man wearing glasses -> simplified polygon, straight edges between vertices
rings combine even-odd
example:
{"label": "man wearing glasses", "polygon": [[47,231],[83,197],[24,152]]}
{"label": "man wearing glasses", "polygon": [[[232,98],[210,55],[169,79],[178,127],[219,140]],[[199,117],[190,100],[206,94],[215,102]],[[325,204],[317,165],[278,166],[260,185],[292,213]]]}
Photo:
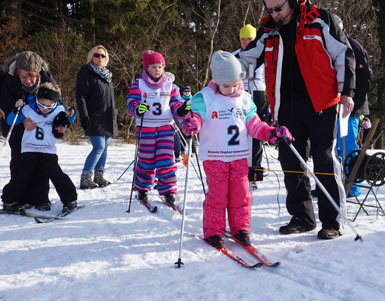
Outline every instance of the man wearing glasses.
{"label": "man wearing glasses", "polygon": [[[239,57],[243,70],[247,71],[249,64],[253,63],[257,67],[265,63],[266,86],[272,114],[274,119],[279,125],[288,127],[295,139],[293,145],[306,161],[307,157],[308,138],[310,139],[311,149],[315,172],[331,174],[317,176],[338,205],[346,201],[341,176],[341,170],[335,150],[336,136],[337,103],[343,104],[343,115],[347,116],[353,109],[354,73],[355,66],[353,52],[343,32],[337,27],[334,19],[328,11],[320,9],[304,0],[263,0],[267,16],[262,21],[262,27],[249,49],[240,53]],[[283,170],[292,171],[285,174],[284,179],[287,191],[286,206],[292,218],[288,225],[280,227],[279,232],[283,234],[290,234],[310,231],[316,229],[316,221],[310,193],[310,182],[299,162],[285,142],[279,141],[279,159]],[[332,239],[341,235],[337,211],[321,191],[318,198],[319,216],[322,226],[317,236],[321,239]]]}

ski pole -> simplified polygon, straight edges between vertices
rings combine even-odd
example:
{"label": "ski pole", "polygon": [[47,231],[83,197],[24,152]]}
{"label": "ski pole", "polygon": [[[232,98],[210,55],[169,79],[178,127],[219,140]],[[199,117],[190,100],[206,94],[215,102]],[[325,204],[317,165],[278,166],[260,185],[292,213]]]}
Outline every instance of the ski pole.
{"label": "ski pole", "polygon": [[372,149],[375,145],[377,141],[381,136],[382,135],[384,130],[385,130],[385,125],[383,125],[383,127],[380,132],[379,134],[374,140],[371,144],[370,146]]}
{"label": "ski pole", "polygon": [[290,142],[285,139],[283,139],[298,159],[302,165],[308,172],[313,178],[316,182],[318,186],[322,191],[333,206],[341,215],[351,228],[355,234],[356,236],[354,240],[356,241],[359,240],[362,242],[362,238],[356,231],[352,225],[343,212],[336,203],[323,185],[317,177],[310,169],[306,163],[296,149]]}
{"label": "ski pole", "polygon": [[[180,237],[179,250],[179,254],[178,261],[174,263],[177,265],[177,268],[181,268],[182,264],[183,266],[184,264],[181,259],[183,242],[184,227],[185,223],[186,205],[187,196],[188,180],[188,175],[191,157],[192,145],[193,140],[191,139],[190,138],[188,149],[188,154],[186,170],[185,182],[184,197],[183,206],[182,219]],[[191,116],[193,119],[193,113],[191,110]]]}
{"label": "ski pole", "polygon": [[190,159],[192,144],[192,138],[189,142],[188,151],[188,155],[186,171],[185,182],[184,196],[183,207],[182,220],[180,236],[179,251],[179,256],[178,260],[175,264],[177,265],[177,268],[180,268],[184,264],[181,259],[183,241],[184,227],[185,223],[186,205],[187,194],[188,180],[188,175],[190,163]]}
{"label": "ski pole", "polygon": [[130,164],[128,166],[123,172],[117,179],[116,182],[120,180],[120,179],[126,172],[134,162],[136,160],[132,160]]}
{"label": "ski pole", "polygon": [[178,132],[178,137],[181,143],[182,145],[183,143],[184,148],[186,148],[184,147],[188,145],[188,144],[185,139],[178,126],[175,124],[176,131]]}
{"label": "ski pole", "polygon": [[[134,169],[132,183],[130,195],[129,204],[127,212],[130,213],[130,209],[132,200],[132,196],[134,187],[136,173],[136,169],[137,165],[138,157],[140,143],[142,132],[144,116],[144,113],[141,118],[140,127],[138,133],[138,139],[137,139],[135,155],[134,162]],[[146,102],[145,99],[144,102]]]}
{"label": "ski pole", "polygon": [[[196,173],[198,178],[201,182],[204,194],[205,197],[206,195],[205,187],[203,181],[202,174],[199,161],[197,152],[195,147],[193,147],[193,152],[195,153],[198,166],[199,174],[198,173],[194,165],[193,161],[191,161],[192,166],[194,169],[195,173]],[[180,142],[184,141],[184,145],[187,145],[187,143],[182,134],[181,133],[180,129],[177,127],[176,128],[179,135],[178,136]],[[185,162],[188,160],[183,159],[183,163],[185,166]],[[195,135],[193,135],[191,139],[195,139]],[[185,157],[187,156],[186,154]]]}
{"label": "ski pole", "polygon": [[[203,190],[205,196],[206,198],[206,193],[205,186],[203,180],[201,169],[199,161],[198,154],[196,148],[196,146],[193,150],[193,151],[195,154],[197,163],[200,176],[200,178]],[[196,136],[194,135],[193,134],[191,140],[193,140],[193,142],[196,142]],[[196,143],[193,143],[193,145],[196,145]]]}
{"label": "ski pole", "polygon": [[4,141],[3,142],[3,147],[2,147],[0,155],[1,155],[5,145],[7,144],[9,140],[12,133],[14,127],[16,123],[18,117],[21,111],[22,107],[17,107],[16,113],[11,125],[10,129]]}

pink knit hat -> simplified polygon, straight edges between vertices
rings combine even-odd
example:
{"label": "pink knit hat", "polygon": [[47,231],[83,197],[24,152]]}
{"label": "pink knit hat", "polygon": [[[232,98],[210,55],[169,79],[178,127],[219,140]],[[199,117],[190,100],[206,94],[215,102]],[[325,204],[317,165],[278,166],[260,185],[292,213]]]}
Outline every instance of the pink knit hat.
{"label": "pink knit hat", "polygon": [[149,65],[156,64],[162,64],[165,68],[166,64],[165,59],[162,54],[159,53],[151,50],[148,50],[143,53],[142,61],[143,59],[143,67],[145,71]]}

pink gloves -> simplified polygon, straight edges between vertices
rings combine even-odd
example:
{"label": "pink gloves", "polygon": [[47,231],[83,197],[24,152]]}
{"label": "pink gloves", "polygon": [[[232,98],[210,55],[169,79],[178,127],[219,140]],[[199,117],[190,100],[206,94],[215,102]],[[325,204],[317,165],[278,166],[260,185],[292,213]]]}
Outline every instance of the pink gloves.
{"label": "pink gloves", "polygon": [[273,144],[277,142],[277,140],[281,138],[285,139],[289,143],[294,141],[295,140],[291,133],[290,132],[287,127],[283,126],[279,127],[274,127],[270,129],[269,136],[269,142]]}
{"label": "pink gloves", "polygon": [[200,129],[200,125],[198,120],[196,117],[190,118],[192,117],[185,117],[183,122],[183,126],[182,131],[185,135],[189,136],[194,135],[198,133]]}

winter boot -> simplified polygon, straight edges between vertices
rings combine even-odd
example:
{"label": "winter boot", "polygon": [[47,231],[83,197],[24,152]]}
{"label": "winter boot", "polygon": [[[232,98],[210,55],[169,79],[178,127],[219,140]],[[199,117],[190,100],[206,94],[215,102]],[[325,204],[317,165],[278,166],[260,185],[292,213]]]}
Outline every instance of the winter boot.
{"label": "winter boot", "polygon": [[248,231],[244,230],[241,230],[235,234],[234,237],[236,239],[244,245],[246,246],[250,246],[251,245],[250,240],[250,233]]}
{"label": "winter boot", "polygon": [[77,201],[73,201],[67,204],[64,204],[63,207],[62,211],[63,213],[67,211],[71,211],[75,209],[76,207],[77,209]]}
{"label": "winter boot", "polygon": [[99,185],[92,181],[92,178],[93,172],[83,172],[81,175],[80,185],[80,189],[92,189],[98,187],[98,186]]}
{"label": "winter boot", "polygon": [[5,211],[14,212],[19,211],[23,211],[23,209],[19,202],[15,202],[7,203],[9,202],[4,202],[3,205],[3,210]]}
{"label": "winter boot", "polygon": [[99,185],[99,187],[104,187],[109,185],[112,184],[103,177],[104,171],[102,170],[95,170],[94,181],[95,183]]}
{"label": "winter boot", "polygon": [[27,210],[32,208],[34,206],[29,202],[22,202],[21,201],[20,206],[23,210]]}
{"label": "winter boot", "polygon": [[49,201],[47,202],[35,204],[35,208],[40,211],[50,211],[51,209],[51,204]]}
{"label": "winter boot", "polygon": [[293,216],[290,222],[286,225],[279,228],[279,232],[282,234],[290,234],[306,232],[313,230],[317,227],[316,226],[311,224],[304,219],[304,218]]}
{"label": "winter boot", "polygon": [[224,241],[224,237],[220,235],[214,235],[204,239],[211,244],[219,248],[225,248]]}
{"label": "winter boot", "polygon": [[342,235],[341,234],[339,230],[328,227],[322,227],[322,229],[318,232],[317,237],[320,239],[333,239],[338,237]]}
{"label": "winter boot", "polygon": [[175,194],[173,193],[168,193],[164,195],[165,201],[167,203],[170,205],[173,205],[175,202]]}
{"label": "winter boot", "polygon": [[144,203],[148,201],[148,192],[146,191],[138,191],[138,193],[137,197],[140,202]]}

